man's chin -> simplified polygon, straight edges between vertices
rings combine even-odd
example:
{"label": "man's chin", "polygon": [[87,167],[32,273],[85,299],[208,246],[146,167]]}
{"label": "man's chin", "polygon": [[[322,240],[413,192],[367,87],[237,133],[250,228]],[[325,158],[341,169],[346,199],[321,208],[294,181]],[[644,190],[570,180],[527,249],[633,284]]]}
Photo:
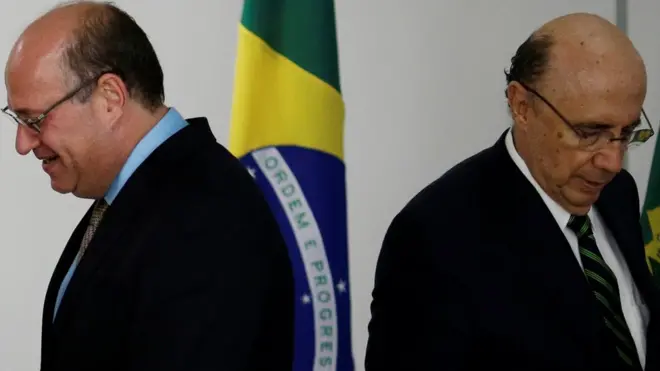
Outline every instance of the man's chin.
{"label": "man's chin", "polygon": [[51,179],[51,188],[55,191],[61,194],[67,194],[73,192],[73,190],[71,186],[58,183],[55,179]]}
{"label": "man's chin", "polygon": [[565,190],[564,195],[567,205],[563,206],[571,213],[577,215],[582,215],[586,214],[599,198],[600,192],[584,192],[581,190]]}

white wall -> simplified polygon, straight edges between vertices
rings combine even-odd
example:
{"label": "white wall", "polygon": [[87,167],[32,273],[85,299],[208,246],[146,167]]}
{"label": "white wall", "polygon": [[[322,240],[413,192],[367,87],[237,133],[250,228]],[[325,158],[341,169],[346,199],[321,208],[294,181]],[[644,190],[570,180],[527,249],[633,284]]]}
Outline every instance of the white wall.
{"label": "white wall", "polygon": [[[346,157],[348,176],[349,219],[354,353],[358,370],[362,370],[374,268],[383,235],[392,217],[417,191],[455,163],[495,141],[508,124],[503,94],[504,84],[503,71],[516,48],[534,28],[553,17],[576,11],[590,11],[615,20],[615,1],[561,0],[453,0],[413,0],[337,0],[337,10],[342,82],[346,106]],[[35,158],[17,156],[13,149],[14,127],[7,124],[0,126],[0,256],[0,371],[38,369],[41,313],[44,292],[57,258],[88,203],[54,193]],[[242,6],[242,0],[199,0],[179,2],[121,0],[116,2],[135,16],[153,40],[166,72],[167,103],[177,106],[186,116],[207,115],[220,142],[227,143],[236,41],[236,28]],[[649,90],[649,100],[659,95],[660,84],[653,68],[660,64],[660,55],[652,35],[658,32],[653,16],[660,8],[654,0],[635,0],[630,28],[649,65],[649,78],[655,78]],[[0,0],[0,5],[13,11],[0,14],[0,59],[7,55],[14,38],[28,21],[56,2],[44,0],[16,3]],[[630,161],[636,178],[645,180],[650,153],[643,147]],[[657,123],[660,111],[657,103],[646,107]]]}

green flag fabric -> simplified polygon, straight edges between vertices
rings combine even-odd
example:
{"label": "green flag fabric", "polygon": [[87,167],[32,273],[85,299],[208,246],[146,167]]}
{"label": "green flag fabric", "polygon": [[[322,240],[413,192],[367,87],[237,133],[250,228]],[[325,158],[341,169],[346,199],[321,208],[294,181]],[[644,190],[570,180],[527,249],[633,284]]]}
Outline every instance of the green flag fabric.
{"label": "green flag fabric", "polygon": [[647,260],[649,267],[656,277],[656,282],[660,285],[660,141],[656,140],[645,198],[642,209],[641,220],[642,230]]}

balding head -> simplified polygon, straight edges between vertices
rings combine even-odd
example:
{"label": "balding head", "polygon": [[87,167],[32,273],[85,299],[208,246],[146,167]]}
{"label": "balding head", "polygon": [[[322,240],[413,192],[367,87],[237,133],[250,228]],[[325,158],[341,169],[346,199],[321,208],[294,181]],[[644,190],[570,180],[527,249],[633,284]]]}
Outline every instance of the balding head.
{"label": "balding head", "polygon": [[[71,89],[87,80],[97,78],[101,73],[109,71],[120,73],[132,97],[151,111],[162,107],[164,98],[162,69],[153,48],[144,32],[127,13],[109,3],[89,1],[74,1],[57,6],[31,23],[23,32],[15,43],[6,65],[5,78],[8,89],[12,90],[16,87],[31,88],[26,82],[30,80],[40,85],[46,81],[50,83],[64,83],[64,88]],[[91,92],[91,87],[87,87],[77,97],[84,101]],[[14,86],[18,80],[20,86]]]}
{"label": "balding head", "polygon": [[59,82],[65,82],[61,78],[65,71],[63,57],[67,46],[71,44],[73,36],[75,30],[80,27],[86,12],[103,6],[90,2],[80,2],[59,6],[32,22],[23,32],[13,46],[5,68],[5,79],[8,85],[13,85],[17,88],[34,88],[28,84],[12,84],[19,81],[23,82],[28,81],[38,84],[53,84]]}
{"label": "balding head", "polygon": [[[611,90],[633,88],[635,93],[644,95],[646,91],[646,70],[641,57],[628,37],[615,25],[599,16],[583,13],[578,13],[561,17],[548,22],[536,31],[532,37],[549,37],[554,44],[550,49],[548,70],[544,80],[554,89],[565,89],[566,99],[573,95],[596,93],[606,97]],[[554,77],[560,77],[561,81]]]}
{"label": "balding head", "polygon": [[34,21],[26,28],[14,45],[5,68],[8,106],[4,111],[25,125],[20,125],[16,136],[16,149],[21,155],[31,152],[44,161],[44,168],[51,177],[52,187],[60,192],[72,192],[81,197],[99,197],[107,188],[136,143],[150,130],[168,110],[164,105],[163,73],[155,52],[147,36],[130,15],[109,3],[83,2],[79,1],[58,6]]}
{"label": "balding head", "polygon": [[579,94],[584,90],[597,89],[605,91],[624,85],[638,85],[641,93],[646,94],[646,72],[643,60],[628,37],[615,25],[599,16],[587,13],[574,13],[551,20],[536,30],[519,48],[512,60],[507,83],[516,80],[541,89],[546,83],[554,91],[559,90],[569,98],[570,93]]}
{"label": "balding head", "polygon": [[575,13],[551,20],[536,30],[517,50],[507,75],[507,98],[515,122],[513,131],[516,147],[536,180],[547,193],[568,211],[575,213],[585,213],[597,199],[602,188],[621,170],[623,157],[630,135],[640,125],[642,105],[646,95],[646,71],[642,59],[630,40],[618,27],[597,15],[582,13]]}

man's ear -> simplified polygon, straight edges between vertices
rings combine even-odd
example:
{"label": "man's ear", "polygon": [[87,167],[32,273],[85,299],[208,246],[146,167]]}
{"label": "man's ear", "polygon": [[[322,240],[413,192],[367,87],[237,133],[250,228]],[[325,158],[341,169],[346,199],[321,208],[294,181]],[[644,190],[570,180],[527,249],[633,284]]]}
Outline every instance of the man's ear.
{"label": "man's ear", "polygon": [[105,122],[111,122],[113,125],[122,114],[129,97],[128,91],[122,79],[118,76],[114,74],[109,73],[102,76],[98,81],[97,88],[96,87],[99,107],[98,106],[99,114],[106,118]]}
{"label": "man's ear", "polygon": [[520,83],[513,81],[508,84],[506,91],[508,103],[512,117],[522,130],[526,130],[528,121],[528,116],[530,109],[528,97],[528,92]]}

